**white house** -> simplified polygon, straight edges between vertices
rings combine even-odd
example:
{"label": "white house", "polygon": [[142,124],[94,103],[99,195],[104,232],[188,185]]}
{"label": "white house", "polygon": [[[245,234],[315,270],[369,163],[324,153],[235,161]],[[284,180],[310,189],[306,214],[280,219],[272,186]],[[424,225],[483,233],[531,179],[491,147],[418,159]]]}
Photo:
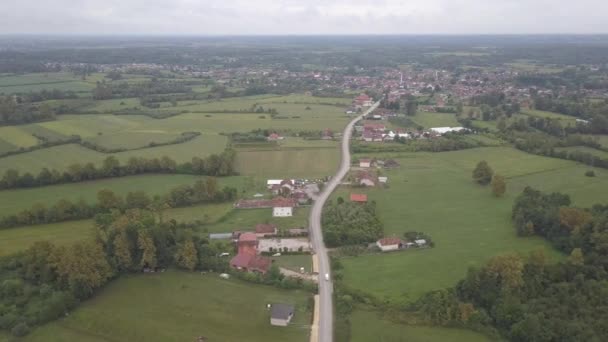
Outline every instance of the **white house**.
{"label": "white house", "polygon": [[388,238],[384,238],[377,241],[376,244],[383,252],[390,251],[392,251],[400,249],[403,245],[403,243],[401,239],[394,237],[390,237]]}
{"label": "white house", "polygon": [[289,217],[293,216],[293,209],[296,205],[295,201],[290,198],[278,198],[273,201],[273,217]]}
{"label": "white house", "polygon": [[367,168],[371,167],[371,160],[369,159],[360,159],[359,162],[359,166],[362,168]]}
{"label": "white house", "polygon": [[381,183],[386,184],[388,181],[388,177],[378,177],[378,181]]}
{"label": "white house", "polygon": [[467,129],[463,127],[436,127],[434,128],[430,128],[430,131],[436,133],[440,135],[451,132],[459,132]]}
{"label": "white house", "polygon": [[414,241],[418,246],[423,246],[427,244],[425,243],[427,243],[425,239],[418,239]]}

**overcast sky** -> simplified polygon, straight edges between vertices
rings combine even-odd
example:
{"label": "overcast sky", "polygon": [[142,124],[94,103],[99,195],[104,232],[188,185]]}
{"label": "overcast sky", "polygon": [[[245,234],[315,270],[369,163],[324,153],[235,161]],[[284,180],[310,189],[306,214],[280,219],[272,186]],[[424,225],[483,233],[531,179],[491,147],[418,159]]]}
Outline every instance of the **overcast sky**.
{"label": "overcast sky", "polygon": [[519,33],[608,33],[608,0],[0,0],[0,34],[28,33],[65,34],[192,34],[196,35],[309,34],[472,34]]}

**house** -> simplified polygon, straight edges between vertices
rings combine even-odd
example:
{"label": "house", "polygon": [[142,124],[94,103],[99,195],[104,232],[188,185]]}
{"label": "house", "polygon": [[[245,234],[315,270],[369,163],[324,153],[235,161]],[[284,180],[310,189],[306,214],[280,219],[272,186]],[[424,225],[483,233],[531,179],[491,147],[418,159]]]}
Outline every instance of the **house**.
{"label": "house", "polygon": [[366,94],[361,94],[355,98],[353,102],[355,106],[360,107],[368,107],[372,106],[373,102],[373,99]]}
{"label": "house", "polygon": [[390,251],[398,250],[403,247],[403,242],[401,239],[394,237],[387,237],[389,238],[384,238],[377,241],[376,244],[383,252]]}
{"label": "house", "polygon": [[378,181],[383,184],[386,184],[388,181],[388,177],[378,177]]}
{"label": "house", "polygon": [[366,194],[351,194],[350,196],[350,200],[353,202],[363,203],[367,203],[367,201],[368,199]]}
{"label": "house", "polygon": [[370,174],[366,172],[360,172],[357,176],[357,180],[360,186],[371,187],[375,186],[376,185],[376,181],[375,177]]}
{"label": "house", "polygon": [[359,162],[359,167],[363,168],[367,168],[371,167],[371,159],[360,159]]}
{"label": "house", "polygon": [[293,209],[296,205],[295,199],[279,197],[273,200],[273,217],[289,217],[293,216]]}
{"label": "house", "polygon": [[294,315],[295,311],[295,307],[293,305],[278,303],[271,305],[270,314],[270,321],[271,325],[276,326],[287,326],[290,322]]}
{"label": "house", "polygon": [[271,259],[257,255],[258,240],[256,234],[248,232],[239,235],[237,243],[238,254],[230,260],[230,266],[235,269],[248,272],[255,272],[265,274],[270,269],[271,263]]}
{"label": "house", "polygon": [[231,233],[213,233],[209,234],[209,239],[212,240],[229,240],[233,238],[233,234]]}
{"label": "house", "polygon": [[276,225],[270,224],[257,224],[255,227],[255,233],[258,238],[262,238],[268,236],[277,235],[278,231],[278,229]]}
{"label": "house", "polygon": [[414,241],[416,245],[421,246],[427,245],[425,244],[427,243],[425,239],[418,239]]}
{"label": "house", "polygon": [[285,138],[275,133],[271,133],[267,138],[268,141],[277,141],[282,140]]}
{"label": "house", "polygon": [[307,194],[305,192],[301,191],[297,191],[292,194],[292,198],[293,198],[301,205],[305,205],[309,203],[309,198]]}
{"label": "house", "polygon": [[430,128],[430,131],[439,135],[440,135],[451,132],[459,132],[467,129],[463,127],[436,127],[434,128]]}
{"label": "house", "polygon": [[259,273],[263,274],[267,273],[270,268],[272,261],[270,258],[265,257],[257,255],[243,254],[237,254],[230,262],[230,266],[235,269],[248,272]]}

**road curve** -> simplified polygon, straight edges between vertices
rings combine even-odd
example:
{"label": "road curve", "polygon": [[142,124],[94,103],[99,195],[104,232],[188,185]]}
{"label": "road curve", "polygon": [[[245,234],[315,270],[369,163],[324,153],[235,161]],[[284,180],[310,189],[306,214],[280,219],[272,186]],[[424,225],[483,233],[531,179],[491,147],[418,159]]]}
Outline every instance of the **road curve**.
{"label": "road curve", "polygon": [[333,342],[333,299],[332,295],[333,281],[325,279],[325,274],[330,274],[330,264],[328,254],[323,239],[321,225],[321,216],[324,204],[331,194],[333,192],[350,169],[351,159],[350,150],[349,146],[353,128],[355,123],[363,117],[374,110],[379,106],[379,102],[377,102],[365,112],[352,120],[346,127],[343,133],[342,140],[342,154],[340,167],[338,171],[327,184],[312,207],[309,220],[310,224],[310,228],[311,242],[318,257],[319,263],[319,325],[318,330],[319,342]]}

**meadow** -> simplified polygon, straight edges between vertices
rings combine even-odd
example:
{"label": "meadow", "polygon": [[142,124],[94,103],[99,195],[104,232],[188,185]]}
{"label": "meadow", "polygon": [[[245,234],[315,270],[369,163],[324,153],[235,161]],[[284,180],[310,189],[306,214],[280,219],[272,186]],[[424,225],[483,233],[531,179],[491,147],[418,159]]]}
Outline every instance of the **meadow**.
{"label": "meadow", "polygon": [[[120,195],[125,195],[129,192],[141,190],[147,192],[150,196],[167,194],[171,189],[181,185],[191,185],[199,179],[207,179],[203,176],[185,175],[158,175],[152,174],[103,179],[92,181],[47,186],[43,187],[8,190],[0,191],[0,216],[15,214],[24,209],[30,208],[35,203],[50,205],[61,199],[76,201],[82,199],[90,203],[96,203],[98,190],[106,189],[111,190]],[[220,186],[230,186],[235,187],[239,190],[243,190],[245,177],[234,176],[217,178]]]}
{"label": "meadow", "polygon": [[367,342],[371,341],[394,342],[483,342],[491,341],[490,339],[478,333],[469,330],[450,328],[419,326],[397,324],[382,318],[379,313],[359,309],[354,311],[351,316],[352,336],[351,342]]}
{"label": "meadow", "polygon": [[336,145],[334,148],[290,148],[272,151],[273,150],[251,150],[243,151],[237,150],[236,168],[241,174],[261,177],[288,178],[310,178],[330,176],[335,173],[340,162],[340,152]]}
{"label": "meadow", "polygon": [[[109,284],[93,298],[85,302],[67,317],[37,329],[22,341],[28,342],[79,341],[85,342],[112,341],[160,341],[194,341],[200,336],[205,336],[210,341],[238,342],[243,341],[308,341],[311,316],[308,306],[309,294],[298,290],[289,291],[243,282],[236,279],[224,280],[214,273],[204,275],[170,270],[163,273],[125,276]],[[274,327],[269,324],[269,313],[265,305],[273,303],[291,303],[297,308],[294,318],[288,327]]]}
{"label": "meadow", "polygon": [[0,94],[25,93],[56,89],[64,91],[73,91],[77,93],[89,93],[95,86],[95,81],[103,78],[99,73],[83,81],[80,77],[70,73],[32,73],[21,75],[12,75],[0,76]]}
{"label": "meadow", "polygon": [[[29,247],[37,241],[49,241],[57,245],[67,245],[87,238],[93,236],[93,220],[83,220],[79,221],[68,221],[59,223],[25,226],[0,230],[0,256],[7,255],[27,249]],[[181,223],[190,223],[199,221],[205,224],[212,224],[218,221],[232,210],[232,203],[221,203],[219,204],[206,204],[189,207],[179,208],[172,208],[165,211],[163,215],[165,220],[175,220]],[[205,232],[204,236],[208,236]]]}
{"label": "meadow", "polygon": [[414,116],[410,119],[426,129],[434,127],[457,127],[462,125],[457,121],[456,114],[448,113],[419,112]]}
{"label": "meadow", "polygon": [[[367,189],[370,199],[377,202],[379,215],[384,224],[386,236],[402,236],[405,231],[420,231],[429,234],[436,244],[435,248],[387,254],[375,254],[343,259],[346,283],[353,287],[390,297],[404,297],[413,300],[427,291],[451,286],[465,275],[467,268],[479,266],[493,256],[505,253],[514,252],[524,255],[536,249],[543,249],[549,258],[556,261],[561,255],[541,238],[518,238],[510,218],[513,199],[528,185],[544,191],[561,191],[571,195],[574,205],[587,206],[597,203],[606,202],[605,191],[608,187],[608,174],[605,170],[595,169],[597,177],[591,178],[584,175],[588,167],[568,161],[531,155],[506,147],[493,147],[441,153],[407,153],[394,155],[402,166],[397,170],[383,171],[389,178],[389,189]],[[507,192],[503,198],[494,198],[489,188],[474,184],[471,178],[472,171],[479,160],[486,160],[495,171],[507,177]],[[342,188],[335,196],[347,197],[349,192],[363,191]]]}

